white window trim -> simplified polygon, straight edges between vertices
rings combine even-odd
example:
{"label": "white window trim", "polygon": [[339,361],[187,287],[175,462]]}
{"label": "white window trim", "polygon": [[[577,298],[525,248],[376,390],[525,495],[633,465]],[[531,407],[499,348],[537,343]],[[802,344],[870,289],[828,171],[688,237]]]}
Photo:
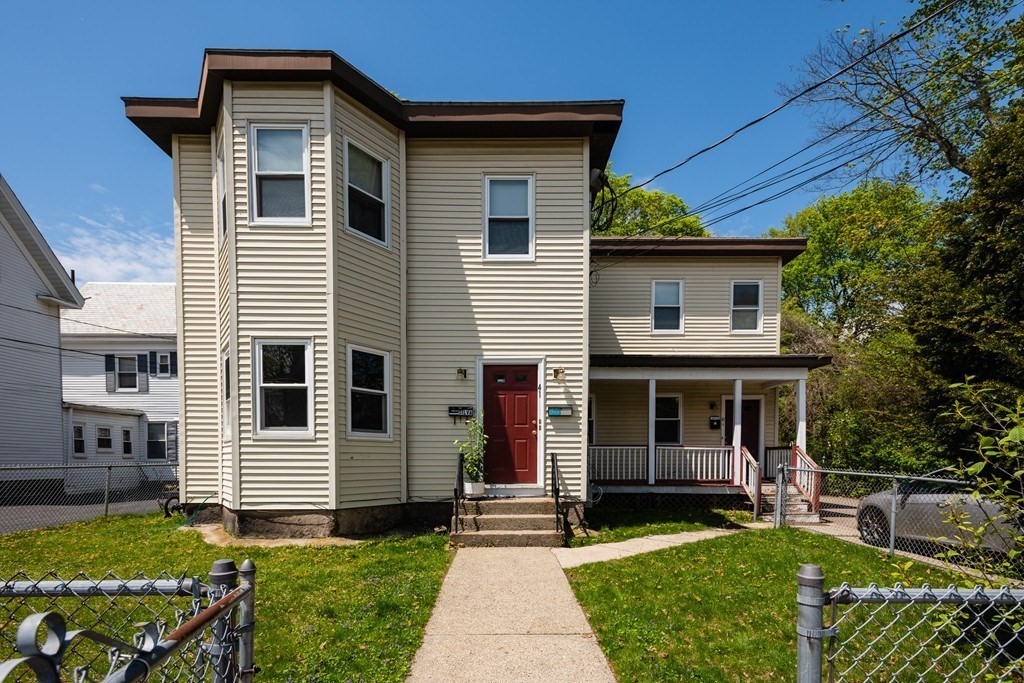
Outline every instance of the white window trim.
{"label": "white window trim", "polygon": [[[483,261],[535,261],[535,209],[534,176],[530,174],[485,174],[483,180],[484,184],[483,191],[484,196],[483,219]],[[527,204],[529,227],[529,250],[527,254],[504,254],[490,255],[489,250],[490,190],[490,180],[527,180],[528,199]]]}
{"label": "white window trim", "polygon": [[[72,440],[71,449],[73,458],[83,459],[88,457],[87,440],[87,431],[85,423],[75,422],[72,425]],[[79,453],[74,450],[75,440],[74,431],[75,427],[80,427],[82,431],[82,438],[83,450]]]}
{"label": "white window trim", "polygon": [[[668,443],[662,442],[655,444],[658,446],[682,446],[685,440],[684,435],[684,419],[683,394],[671,392],[664,393],[658,391],[655,398],[673,398],[677,399],[678,405],[679,439],[676,443]],[[655,422],[659,419],[667,421],[671,418],[657,418],[655,414],[654,420]]]}
{"label": "white window trim", "polygon": [[[587,421],[593,423],[593,441],[587,445],[589,446],[595,446],[598,442],[598,426],[596,414],[596,394],[592,393],[588,395],[587,408]],[[587,427],[589,432],[589,425],[586,425]]]}
{"label": "white window trim", "polygon": [[[258,226],[311,227],[311,178],[309,122],[282,123],[249,123],[249,194],[248,198],[249,208],[249,226]],[[258,205],[256,180],[258,175],[275,175],[273,172],[257,173],[257,130],[303,130],[303,168],[305,191],[305,217],[261,217],[257,215]],[[296,175],[293,173],[277,173],[277,175]]]}
{"label": "white window trim", "polygon": [[[364,346],[349,344],[346,349],[347,382],[346,411],[346,430],[348,439],[359,440],[382,440],[389,441],[393,439],[392,398],[393,392],[392,381],[391,352]],[[353,350],[384,356],[385,417],[387,428],[385,433],[353,431],[352,425],[351,394],[353,388],[352,355]],[[376,393],[374,390],[359,388],[360,391]]]}
{"label": "white window trim", "polygon": [[[730,334],[745,335],[758,335],[763,333],[764,286],[764,280],[731,280],[730,285],[729,328]],[[734,302],[735,286],[739,284],[758,284],[757,328],[752,330],[739,330],[733,329],[733,314],[736,309]],[[751,306],[743,306],[738,310],[755,310]]]}
{"label": "white window trim", "polygon": [[218,142],[215,157],[216,169],[217,203],[216,209],[218,218],[218,227],[219,237],[222,241],[226,238],[228,231],[228,224],[226,212],[227,204],[226,200],[227,196],[227,179],[224,141],[222,137]]}
{"label": "white window trim", "polygon": [[220,393],[221,401],[222,437],[222,441],[231,441],[233,433],[233,417],[231,409],[231,368],[226,366],[232,365],[230,361],[230,350],[223,350],[221,356],[221,365],[220,367],[222,384]]}
{"label": "white window trim", "polygon": [[[156,357],[156,362],[157,366],[155,369],[157,377],[170,377],[170,352],[157,352]],[[167,372],[160,372],[161,358],[166,358]]]}
{"label": "white window trim", "polygon": [[[95,430],[96,440],[96,453],[113,453],[114,449],[113,428],[111,425],[97,425]],[[109,429],[111,445],[110,448],[102,448],[99,446],[100,434],[100,429]]]}
{"label": "white window trim", "polygon": [[[347,136],[343,136],[343,166],[345,193],[344,200],[344,223],[346,232],[379,246],[390,249],[391,228],[390,221],[391,206],[390,197],[390,160],[383,158],[372,152],[362,145],[355,143]],[[384,204],[384,241],[379,240],[349,225],[349,209],[348,192],[349,188],[375,199],[380,199],[373,196],[356,186],[349,184],[349,146],[354,146],[367,155],[381,163],[383,204]]]}
{"label": "white window trim", "polygon": [[[253,383],[255,414],[255,419],[253,423],[253,438],[290,439],[309,439],[313,437],[314,431],[313,363],[312,340],[308,338],[254,338],[253,344],[255,381]],[[305,381],[307,392],[307,428],[262,428],[262,410],[260,396],[260,391],[263,386],[262,379],[262,349],[263,345],[303,345],[305,349]],[[266,385],[277,386],[294,387],[298,385]]]}
{"label": "white window trim", "polygon": [[[140,373],[138,366],[138,359],[137,355],[129,354],[127,355],[115,355],[115,392],[128,393],[139,393],[139,381],[138,376]],[[122,358],[130,358],[134,360],[136,364],[136,368],[135,372],[136,378],[136,387],[120,387],[120,375],[121,373],[120,366]]]}
{"label": "white window trim", "polygon": [[[131,459],[135,457],[135,442],[133,438],[133,430],[129,427],[121,427],[122,456],[126,459]],[[126,442],[124,437],[127,432],[129,439],[128,437],[127,443],[131,444],[131,452],[126,454],[124,447]]]}
{"label": "white window trim", "polygon": [[[650,290],[650,324],[651,334],[658,335],[680,335],[684,334],[685,328],[685,283],[683,279],[673,280],[652,280]],[[656,285],[665,283],[677,285],[679,294],[679,321],[677,329],[655,329],[655,295]]]}
{"label": "white window trim", "polygon": [[[145,441],[146,447],[144,457],[144,461],[164,461],[168,460],[168,422],[146,422],[146,437]],[[151,440],[149,438],[149,427],[154,424],[158,424],[163,426],[164,436],[162,443],[164,443],[164,454],[163,458],[151,458],[149,454],[149,447],[148,445]]]}

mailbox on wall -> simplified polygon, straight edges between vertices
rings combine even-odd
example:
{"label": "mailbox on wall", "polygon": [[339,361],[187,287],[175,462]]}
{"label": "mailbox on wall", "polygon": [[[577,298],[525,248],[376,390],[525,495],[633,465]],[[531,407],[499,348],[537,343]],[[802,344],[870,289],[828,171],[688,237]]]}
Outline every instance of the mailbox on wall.
{"label": "mailbox on wall", "polygon": [[717,415],[713,415],[709,417],[709,430],[721,430],[721,417]]}
{"label": "mailbox on wall", "polygon": [[573,409],[571,406],[564,405],[560,406],[548,406],[548,417],[565,417],[573,415]]}

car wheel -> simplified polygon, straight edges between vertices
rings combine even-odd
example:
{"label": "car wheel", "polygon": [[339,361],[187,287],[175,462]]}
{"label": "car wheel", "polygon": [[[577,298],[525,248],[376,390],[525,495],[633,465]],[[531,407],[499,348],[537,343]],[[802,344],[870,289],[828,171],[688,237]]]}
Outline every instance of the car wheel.
{"label": "car wheel", "polygon": [[858,522],[858,528],[862,541],[869,545],[880,547],[887,547],[889,543],[889,524],[884,514],[878,508],[869,508],[860,515]]}

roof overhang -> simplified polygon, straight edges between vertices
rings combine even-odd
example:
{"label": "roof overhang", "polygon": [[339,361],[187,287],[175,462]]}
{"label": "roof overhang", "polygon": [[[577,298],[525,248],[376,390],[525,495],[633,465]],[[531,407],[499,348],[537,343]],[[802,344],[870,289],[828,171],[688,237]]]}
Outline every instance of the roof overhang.
{"label": "roof overhang", "polygon": [[62,407],[67,409],[117,415],[126,415],[136,417],[144,415],[144,411],[136,409],[126,408],[119,408],[69,402],[63,402]]}
{"label": "roof overhang", "polygon": [[691,256],[714,257],[774,257],[782,259],[783,264],[790,262],[806,250],[807,242],[806,238],[729,238],[707,237],[591,237],[591,255],[595,257],[607,257],[611,256],[624,258],[645,257],[672,257]]}
{"label": "roof overhang", "polygon": [[416,102],[399,99],[332,51],[288,50],[241,50],[207,49],[204,55],[198,96],[194,98],[158,98],[124,97],[126,116],[166,153],[171,154],[171,137],[176,134],[206,134],[215,124],[225,80],[279,82],[331,82],[389,123],[405,131],[408,137],[444,138],[459,137],[584,137],[590,140],[591,167],[604,169],[622,120],[623,100],[552,102]]}
{"label": "roof overhang", "polygon": [[590,355],[590,367],[619,368],[635,367],[646,368],[796,368],[813,369],[829,365],[832,360],[831,356],[793,354],[763,355],[627,355]]}

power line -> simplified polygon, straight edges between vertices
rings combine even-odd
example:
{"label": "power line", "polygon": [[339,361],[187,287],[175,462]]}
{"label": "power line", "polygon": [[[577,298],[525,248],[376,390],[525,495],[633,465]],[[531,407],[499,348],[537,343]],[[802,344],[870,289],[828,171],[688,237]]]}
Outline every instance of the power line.
{"label": "power line", "polygon": [[0,306],[3,306],[30,313],[38,315],[95,327],[127,334],[138,337],[152,338],[167,341],[176,340],[176,336],[156,335],[131,331],[125,329],[79,320],[58,315],[34,310],[12,304],[0,302]]}
{"label": "power line", "polygon": [[50,349],[67,352],[100,357],[105,357],[107,354],[93,352],[67,348],[59,345],[54,345],[3,336],[0,336],[0,340]]}

